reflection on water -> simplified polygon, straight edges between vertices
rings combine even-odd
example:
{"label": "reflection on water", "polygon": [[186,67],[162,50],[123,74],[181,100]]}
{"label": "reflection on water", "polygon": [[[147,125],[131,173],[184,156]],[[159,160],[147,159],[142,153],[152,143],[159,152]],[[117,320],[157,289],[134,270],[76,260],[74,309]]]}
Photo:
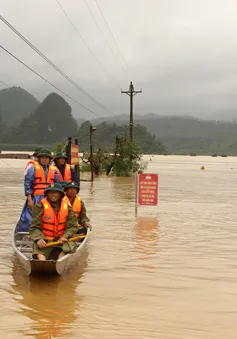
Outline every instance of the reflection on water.
{"label": "reflection on water", "polygon": [[[93,186],[88,182],[81,182],[81,196],[85,203],[95,232],[105,230],[104,234],[89,237],[83,258],[63,277],[43,279],[24,276],[17,262],[15,262],[10,244],[10,236],[24,203],[23,172],[26,161],[5,159],[0,164],[0,174],[4,181],[0,183],[0,215],[1,221],[0,234],[1,258],[0,265],[1,307],[0,323],[1,339],[48,339],[49,334],[55,339],[122,339],[236,339],[237,327],[237,223],[237,158],[186,157],[174,156],[156,156],[149,163],[148,171],[160,174],[159,207],[138,207],[138,217],[135,217],[135,194],[134,179],[106,177],[95,178]],[[202,164],[207,170],[200,171]]]}
{"label": "reflection on water", "polygon": [[87,266],[88,252],[85,248],[85,252],[79,263],[69,272],[66,277],[30,277],[22,274],[22,271],[17,260],[14,260],[12,272],[13,282],[11,285],[13,290],[8,292],[13,295],[13,299],[19,303],[19,307],[16,313],[31,320],[31,324],[26,331],[26,328],[18,329],[19,333],[23,335],[25,333],[30,336],[40,339],[46,338],[49,334],[54,338],[56,338],[63,335],[66,330],[67,335],[70,335],[70,326],[75,320],[79,321],[80,308],[84,301],[84,296],[77,296],[77,289],[80,285],[80,281],[84,273]]}
{"label": "reflection on water", "polygon": [[135,249],[137,253],[137,259],[141,264],[143,259],[146,263],[140,265],[140,267],[151,269],[156,269],[157,266],[150,265],[152,264],[147,265],[147,261],[152,262],[152,258],[156,257],[158,250],[159,228],[159,223],[157,218],[153,217],[146,217],[138,216],[136,222],[135,226],[136,244]]}
{"label": "reflection on water", "polygon": [[135,227],[136,236],[137,248],[138,252],[145,254],[145,255],[154,254],[156,253],[158,249],[159,227],[159,223],[157,218],[153,217],[146,217],[138,216],[137,219]]}

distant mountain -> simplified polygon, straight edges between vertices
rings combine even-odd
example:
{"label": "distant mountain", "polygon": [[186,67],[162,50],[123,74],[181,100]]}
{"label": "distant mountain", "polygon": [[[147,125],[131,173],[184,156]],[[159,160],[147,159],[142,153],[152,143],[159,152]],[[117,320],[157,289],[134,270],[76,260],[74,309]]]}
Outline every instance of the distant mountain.
{"label": "distant mountain", "polygon": [[30,115],[21,122],[19,126],[10,130],[8,134],[4,138],[3,142],[29,144],[52,144],[70,136],[75,136],[77,129],[77,124],[71,113],[71,108],[67,102],[62,97],[55,93],[50,93],[43,101]]}
{"label": "distant mountain", "polygon": [[2,110],[2,118],[6,125],[11,127],[16,126],[35,109],[39,105],[39,101],[35,97],[25,90],[20,87],[13,87],[9,88],[0,90],[0,103]]}
{"label": "distant mountain", "polygon": [[[97,128],[93,136],[93,143],[96,149],[103,148],[113,150],[114,148],[116,136],[117,136],[129,139],[127,133],[126,125],[106,123],[104,122],[100,124],[97,124]],[[144,126],[136,125],[134,131],[136,141],[140,146],[143,153],[150,153],[162,154],[166,153],[165,145],[156,140],[155,136],[151,135]],[[78,138],[79,144],[81,151],[89,151],[89,140],[90,128],[91,122],[86,120],[80,127],[78,131]]]}
{"label": "distant mountain", "polygon": [[235,121],[237,124],[237,107],[236,110],[231,112],[230,111],[223,114],[224,113],[217,113],[217,112],[214,114],[209,115],[209,120],[227,121],[231,122]]}
{"label": "distant mountain", "polygon": [[86,120],[82,119],[77,119],[76,121],[78,125],[79,129],[80,127]]}
{"label": "distant mountain", "polygon": [[[146,127],[148,132],[156,136],[157,139],[167,146],[170,153],[184,153],[195,152],[199,154],[222,153],[226,153],[237,154],[236,144],[237,142],[237,123],[209,120],[211,121],[197,119],[197,118],[186,116],[181,117],[173,116],[162,116],[151,115],[147,116],[135,116],[135,125],[138,124]],[[96,119],[91,122],[95,125],[104,121],[104,122],[125,124],[129,124],[129,117],[122,115],[118,117],[100,119]]]}

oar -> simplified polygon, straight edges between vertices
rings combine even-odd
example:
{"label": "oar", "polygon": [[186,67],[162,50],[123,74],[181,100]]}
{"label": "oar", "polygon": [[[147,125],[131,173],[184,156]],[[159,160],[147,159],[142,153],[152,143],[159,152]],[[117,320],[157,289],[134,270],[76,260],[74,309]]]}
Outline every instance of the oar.
{"label": "oar", "polygon": [[[67,241],[76,241],[83,238],[93,235],[105,233],[105,231],[100,231],[102,232],[96,232],[92,233],[92,232],[87,235],[81,235],[74,237],[68,239]],[[54,246],[63,244],[59,241],[54,241],[56,242],[51,242],[46,244],[44,247],[45,248]]]}

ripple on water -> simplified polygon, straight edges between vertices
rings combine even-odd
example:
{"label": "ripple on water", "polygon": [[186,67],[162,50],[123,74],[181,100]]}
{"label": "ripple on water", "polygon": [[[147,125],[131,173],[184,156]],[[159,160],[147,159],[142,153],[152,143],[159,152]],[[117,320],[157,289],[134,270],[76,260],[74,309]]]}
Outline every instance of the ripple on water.
{"label": "ripple on water", "polygon": [[[58,279],[37,279],[25,276],[14,258],[11,246],[11,232],[18,219],[25,199],[22,184],[25,161],[7,159],[6,163],[0,162],[0,174],[5,180],[4,185],[0,182],[1,249],[0,276],[2,312],[1,319],[2,332],[6,339],[36,338],[43,339],[49,334],[54,338],[76,338],[117,339],[124,338],[149,339],[153,338],[164,339],[235,339],[237,331],[236,319],[237,315],[237,249],[236,245],[237,235],[236,221],[237,217],[237,158],[217,159],[209,157],[171,157],[156,156],[149,164],[149,172],[160,172],[159,208],[138,208],[139,217],[135,218],[135,199],[134,180],[129,178],[97,178],[92,188],[89,182],[82,182],[81,196],[85,203],[93,225],[93,231],[106,231],[99,236],[91,236],[82,259],[66,276]],[[199,171],[202,164],[206,166],[206,171]]]}

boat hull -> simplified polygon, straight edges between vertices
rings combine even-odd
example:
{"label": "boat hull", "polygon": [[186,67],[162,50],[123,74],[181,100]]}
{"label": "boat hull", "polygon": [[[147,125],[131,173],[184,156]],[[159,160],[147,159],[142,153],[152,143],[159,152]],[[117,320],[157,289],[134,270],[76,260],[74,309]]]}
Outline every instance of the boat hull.
{"label": "boat hull", "polygon": [[[32,242],[27,232],[17,232],[17,225],[12,235],[12,246],[17,257],[22,267],[27,275],[62,275],[74,265],[78,260],[82,254],[87,241],[87,237],[84,238],[82,242],[78,243],[77,251],[74,253],[65,255],[65,256],[58,260],[46,260],[44,261],[32,259]],[[88,228],[87,232],[87,236],[89,235],[90,231]]]}

